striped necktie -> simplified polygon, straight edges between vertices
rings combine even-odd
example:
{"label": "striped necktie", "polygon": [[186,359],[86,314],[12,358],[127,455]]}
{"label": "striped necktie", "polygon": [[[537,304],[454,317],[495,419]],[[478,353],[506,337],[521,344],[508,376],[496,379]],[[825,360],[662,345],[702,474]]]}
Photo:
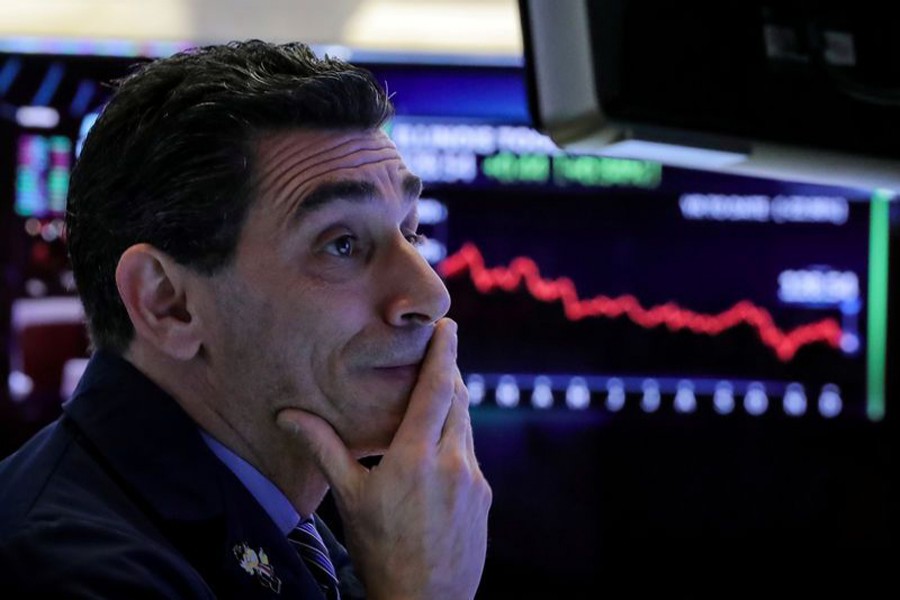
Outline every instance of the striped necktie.
{"label": "striped necktie", "polygon": [[338,582],[335,570],[323,541],[318,532],[312,519],[308,519],[300,522],[288,535],[288,539],[305,563],[321,588],[327,600],[340,600],[340,594],[338,588]]}

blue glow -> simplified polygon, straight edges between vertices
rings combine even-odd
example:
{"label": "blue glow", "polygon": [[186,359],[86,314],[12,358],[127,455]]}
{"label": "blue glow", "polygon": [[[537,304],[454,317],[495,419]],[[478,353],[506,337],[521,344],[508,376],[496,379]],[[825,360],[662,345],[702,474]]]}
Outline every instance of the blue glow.
{"label": "blue glow", "polygon": [[119,39],[53,38],[19,36],[0,39],[0,52],[28,54],[54,54],[77,55],[112,56],[135,57],[139,56],[156,57],[165,57],[197,45],[183,41],[171,42],[153,42],[140,44],[135,41]]}
{"label": "blue glow", "polygon": [[718,382],[715,388],[713,399],[713,405],[716,412],[723,415],[733,412],[735,405],[733,386],[728,382]]}
{"label": "blue glow", "polygon": [[590,390],[585,379],[580,377],[574,377],[570,382],[566,390],[566,403],[569,408],[577,410],[582,410],[588,408],[590,401]]}
{"label": "blue glow", "polygon": [[552,382],[548,377],[540,376],[535,379],[531,400],[532,405],[536,408],[545,409],[552,407],[554,400],[552,390]]}
{"label": "blue glow", "polygon": [[[564,391],[565,407],[576,411],[590,408],[593,393],[602,395],[604,408],[611,413],[622,411],[626,406],[628,394],[641,394],[639,405],[643,412],[651,414],[659,411],[663,394],[674,395],[673,408],[676,413],[691,414],[698,412],[703,399],[711,397],[713,411],[722,416],[735,412],[738,394],[742,396],[742,405],[747,414],[757,417],[765,414],[776,399],[787,415],[795,417],[806,415],[810,409],[806,388],[798,382],[692,379],[678,379],[666,377],[630,377],[567,374],[479,373],[464,375],[472,407],[481,404],[493,391],[495,403],[502,408],[512,409],[522,406],[524,393],[531,407],[538,409],[550,409],[557,405],[555,392]],[[818,413],[827,418],[838,416],[844,409],[839,387],[830,383],[823,387],[818,398]]]}
{"label": "blue glow", "polygon": [[46,106],[21,106],[16,113],[16,120],[19,125],[26,128],[52,129],[59,124],[60,118],[58,111],[52,107]]}
{"label": "blue glow", "polygon": [[485,396],[485,382],[483,377],[477,374],[470,374],[466,380],[466,385],[468,392],[470,405],[477,405],[481,404]]}
{"label": "blue glow", "polygon": [[97,87],[93,81],[87,80],[82,80],[79,84],[70,106],[69,111],[70,115],[74,117],[81,117],[87,111],[88,104],[93,97]]}
{"label": "blue glow", "polygon": [[34,388],[34,383],[31,377],[19,371],[13,371],[9,374],[7,383],[10,395],[10,399],[16,402],[21,402],[28,398]]}
{"label": "blue glow", "polygon": [[80,124],[78,138],[76,142],[75,153],[76,158],[80,155],[83,144],[87,135],[91,128],[99,117],[99,113],[90,113],[85,115]]}
{"label": "blue glow", "polygon": [[642,386],[643,395],[640,404],[643,411],[650,413],[654,412],[659,408],[661,400],[659,385],[657,381],[653,379],[646,379]]}
{"label": "blue glow", "polygon": [[822,416],[828,418],[832,418],[838,416],[842,409],[842,400],[840,394],[840,390],[837,385],[827,384],[823,388],[818,400],[819,411]]}
{"label": "blue glow", "polygon": [[694,385],[689,381],[685,380],[678,383],[678,388],[674,400],[674,409],[680,413],[692,413],[696,411],[697,406],[696,397],[694,393]]}
{"label": "blue glow", "polygon": [[48,43],[38,38],[26,37],[18,37],[16,38],[0,39],[0,51],[11,53],[49,53]]}
{"label": "blue glow", "polygon": [[22,66],[22,60],[16,57],[10,57],[5,61],[3,66],[0,70],[0,97],[4,96],[15,80]]}
{"label": "blue glow", "polygon": [[748,414],[755,416],[759,416],[765,413],[768,408],[769,403],[765,388],[761,383],[755,382],[749,385],[744,398],[744,407]]}
{"label": "blue glow", "polygon": [[621,379],[613,378],[607,382],[607,392],[606,405],[607,409],[613,412],[617,412],[625,406],[626,396],[624,385]]}
{"label": "blue glow", "polygon": [[447,256],[447,249],[445,245],[436,239],[428,238],[418,246],[418,251],[429,264],[436,265]]}
{"label": "blue glow", "polygon": [[63,77],[65,72],[65,68],[62,63],[56,62],[50,65],[44,78],[31,104],[37,106],[45,106],[49,105],[54,96]]}
{"label": "blue glow", "polygon": [[803,386],[798,383],[793,383],[788,386],[784,396],[783,403],[785,413],[792,416],[802,416],[807,411],[807,400]]}
{"label": "blue glow", "polygon": [[712,150],[637,140],[629,140],[605,146],[600,153],[602,156],[629,159],[646,160],[680,167],[706,169],[719,169],[737,164],[745,160],[747,155],[738,153]]}
{"label": "blue glow", "polygon": [[529,115],[526,89],[522,71],[518,68],[499,69],[489,73],[463,67],[420,69],[399,66],[364,64],[391,93],[397,116],[440,117],[443,121],[456,119],[478,122],[528,124],[531,120]]}
{"label": "blue glow", "polygon": [[448,216],[448,210],[446,205],[438,200],[430,198],[420,198],[418,204],[418,213],[420,225],[435,225],[446,221]]}
{"label": "blue glow", "polygon": [[495,391],[496,400],[498,405],[508,408],[512,408],[518,405],[520,397],[519,388],[515,378],[510,375],[504,375],[500,380]]}
{"label": "blue glow", "polygon": [[845,333],[841,336],[840,347],[843,352],[850,354],[856,353],[860,348],[860,341],[859,336],[853,333]]}

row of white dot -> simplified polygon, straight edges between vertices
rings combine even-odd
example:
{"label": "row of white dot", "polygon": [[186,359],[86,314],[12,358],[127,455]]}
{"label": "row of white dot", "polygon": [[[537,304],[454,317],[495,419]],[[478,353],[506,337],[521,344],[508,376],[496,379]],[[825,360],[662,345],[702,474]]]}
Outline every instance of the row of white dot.
{"label": "row of white dot", "polygon": [[[742,399],[744,410],[750,415],[761,416],[770,408],[770,399],[763,384],[755,382],[748,385]],[[494,392],[496,404],[504,408],[513,408],[519,405],[522,394],[516,378],[510,374],[500,377]],[[565,404],[569,409],[580,410],[590,407],[591,391],[585,379],[581,377],[572,377],[565,390]],[[807,412],[809,403],[804,387],[798,383],[791,383],[786,387],[782,400],[783,411],[792,416],[802,416]],[[839,415],[843,407],[839,387],[828,383],[821,390],[817,399],[818,412],[822,417],[831,418]],[[545,376],[539,376],[534,379],[531,389],[530,401],[533,408],[544,409],[551,408],[555,402],[551,379]],[[733,384],[722,380],[715,387],[712,399],[712,407],[719,414],[731,414],[736,408],[737,402]],[[697,411],[697,401],[693,383],[685,379],[678,384],[672,405],[676,412],[688,414]],[[627,395],[624,383],[620,379],[612,378],[607,381],[604,401],[606,408],[612,412],[617,412],[624,408]],[[639,406],[644,412],[653,413],[661,407],[661,395],[659,384],[653,379],[645,379],[642,385]],[[471,405],[477,405],[483,402],[487,393],[485,380],[482,376],[473,374],[466,379]]]}

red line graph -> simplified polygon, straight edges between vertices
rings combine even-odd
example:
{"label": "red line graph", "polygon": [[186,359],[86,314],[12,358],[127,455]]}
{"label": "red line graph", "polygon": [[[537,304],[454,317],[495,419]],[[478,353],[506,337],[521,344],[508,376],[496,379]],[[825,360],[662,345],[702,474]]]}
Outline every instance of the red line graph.
{"label": "red line graph", "polygon": [[480,250],[469,242],[456,253],[446,258],[437,268],[443,277],[450,278],[460,276],[467,272],[477,289],[483,294],[498,289],[512,292],[524,282],[527,290],[537,300],[547,303],[561,301],[566,319],[573,321],[594,317],[614,318],[625,316],[638,325],[648,329],[663,325],[674,331],[687,330],[695,333],[715,336],[743,324],[749,325],[757,330],[760,340],[773,351],[781,361],[787,362],[805,345],[824,343],[838,349],[843,331],[835,319],[830,318],[797,327],[789,331],[783,331],[775,324],[769,312],[747,300],[743,300],[719,314],[702,314],[683,308],[672,302],[645,309],[634,296],[624,295],[614,298],[600,295],[589,299],[580,299],[574,281],[568,278],[546,279],[541,276],[538,265],[529,257],[519,257],[512,260],[508,267],[487,268]]}

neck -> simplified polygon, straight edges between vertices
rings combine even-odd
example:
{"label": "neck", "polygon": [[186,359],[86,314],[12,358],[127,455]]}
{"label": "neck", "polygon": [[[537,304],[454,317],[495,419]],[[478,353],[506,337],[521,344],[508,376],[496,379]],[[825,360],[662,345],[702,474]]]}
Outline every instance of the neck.
{"label": "neck", "polygon": [[197,425],[233,452],[252,465],[282,491],[302,517],[308,517],[316,510],[328,490],[327,481],[307,451],[276,424],[274,415],[247,414],[233,408],[252,406],[251,402],[233,395],[222,388],[208,372],[199,357],[186,361],[177,361],[153,351],[135,341],[123,357],[176,400]]}

